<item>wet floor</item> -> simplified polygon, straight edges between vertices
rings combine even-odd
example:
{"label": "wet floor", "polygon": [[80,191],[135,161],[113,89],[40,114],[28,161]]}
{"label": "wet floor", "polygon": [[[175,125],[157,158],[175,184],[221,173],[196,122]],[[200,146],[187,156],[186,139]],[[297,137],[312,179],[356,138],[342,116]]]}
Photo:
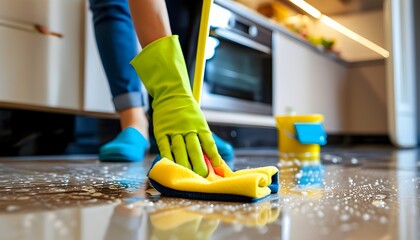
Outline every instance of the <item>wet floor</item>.
{"label": "wet floor", "polygon": [[100,163],[93,158],[62,159],[42,158],[29,160],[21,159],[0,159],[0,239],[208,239],[386,239],[420,239],[419,203],[420,166],[418,150],[398,150],[387,148],[358,148],[354,149],[329,149],[323,151],[320,163],[302,163],[298,161],[287,162],[279,160],[274,151],[238,151],[235,169],[268,165],[280,167],[281,191],[258,203],[238,203],[202,201],[163,197],[149,187],[146,176],[152,157],[141,164],[113,163]]}

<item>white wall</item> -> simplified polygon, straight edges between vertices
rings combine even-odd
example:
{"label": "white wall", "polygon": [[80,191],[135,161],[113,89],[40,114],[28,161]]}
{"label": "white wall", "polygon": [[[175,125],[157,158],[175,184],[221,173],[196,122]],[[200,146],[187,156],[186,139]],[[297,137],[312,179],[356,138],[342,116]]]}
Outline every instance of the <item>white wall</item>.
{"label": "white wall", "polygon": [[387,134],[387,126],[388,122],[387,115],[387,102],[386,79],[386,70],[384,62],[378,62],[380,63],[369,64],[350,68],[348,78],[346,90],[347,99],[346,107],[347,111],[346,132],[353,134]]}

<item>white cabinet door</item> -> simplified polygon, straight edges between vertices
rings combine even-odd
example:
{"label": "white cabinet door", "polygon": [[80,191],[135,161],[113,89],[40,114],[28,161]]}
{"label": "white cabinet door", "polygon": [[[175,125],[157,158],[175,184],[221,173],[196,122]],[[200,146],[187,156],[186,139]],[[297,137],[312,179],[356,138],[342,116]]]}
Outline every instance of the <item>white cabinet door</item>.
{"label": "white cabinet door", "polygon": [[327,132],[332,133],[342,133],[345,129],[345,116],[343,112],[345,109],[345,98],[347,75],[347,67],[311,49],[304,44],[275,31],[273,44],[274,64],[274,73],[273,91],[274,111],[275,115],[284,115],[286,109],[290,107],[294,109],[297,114],[309,114],[316,113],[323,114],[325,118],[325,127]]}
{"label": "white cabinet door", "polygon": [[[3,23],[0,27],[0,103],[19,104],[41,107],[80,110],[81,104],[80,88],[82,79],[82,47],[83,41],[80,29],[82,27],[84,0],[38,0],[34,1],[20,0],[0,0],[0,19]],[[35,24],[42,25],[51,31],[60,33],[64,36],[60,38],[55,36],[45,35],[29,30]],[[6,22],[11,24],[4,24]]]}

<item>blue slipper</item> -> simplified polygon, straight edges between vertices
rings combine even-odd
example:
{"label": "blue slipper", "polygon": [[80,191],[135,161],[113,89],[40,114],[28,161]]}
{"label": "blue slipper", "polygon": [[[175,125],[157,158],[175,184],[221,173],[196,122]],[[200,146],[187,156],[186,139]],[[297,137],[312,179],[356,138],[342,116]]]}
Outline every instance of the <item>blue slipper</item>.
{"label": "blue slipper", "polygon": [[139,131],[132,127],[128,127],[119,133],[116,138],[101,147],[99,153],[99,160],[107,162],[139,162],[143,160],[145,155],[146,150],[149,148],[149,142]]}

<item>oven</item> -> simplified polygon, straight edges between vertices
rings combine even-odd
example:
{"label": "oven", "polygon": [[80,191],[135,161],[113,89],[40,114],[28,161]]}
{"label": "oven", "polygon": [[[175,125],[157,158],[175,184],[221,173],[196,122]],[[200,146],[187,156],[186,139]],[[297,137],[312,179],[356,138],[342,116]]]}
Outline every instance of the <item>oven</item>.
{"label": "oven", "polygon": [[210,32],[206,48],[206,66],[205,70],[201,105],[203,109],[232,112],[256,114],[261,115],[268,115],[272,116],[273,112],[272,107],[272,86],[273,82],[272,71],[272,31],[257,24],[251,20],[237,14],[219,5],[213,4],[210,19]]}

